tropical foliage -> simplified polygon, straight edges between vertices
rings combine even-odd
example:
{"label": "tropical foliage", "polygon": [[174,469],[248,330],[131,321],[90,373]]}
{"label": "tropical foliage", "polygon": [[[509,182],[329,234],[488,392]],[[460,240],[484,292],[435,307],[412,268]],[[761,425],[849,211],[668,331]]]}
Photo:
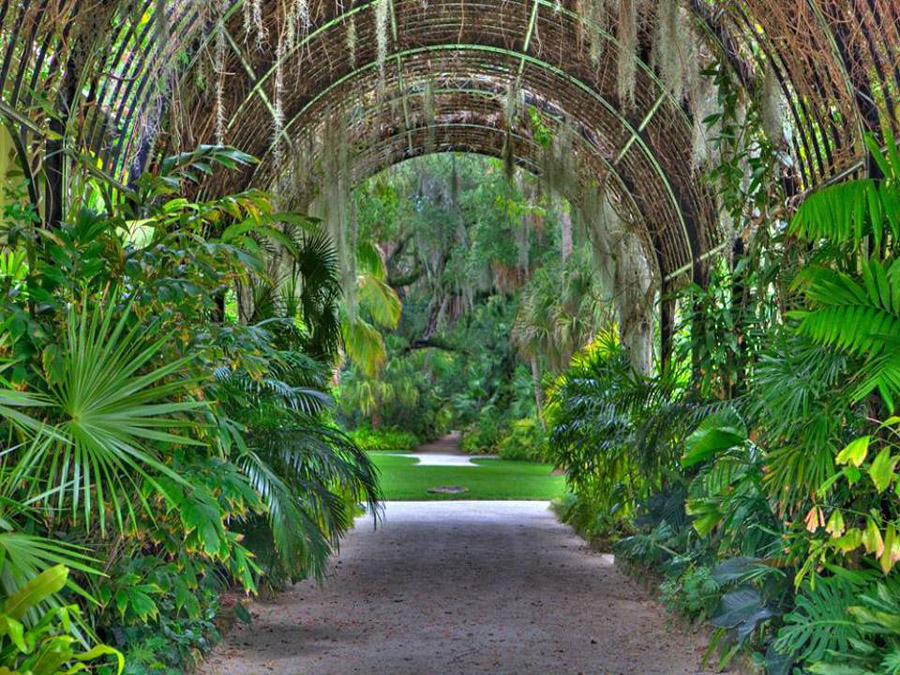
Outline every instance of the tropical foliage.
{"label": "tropical foliage", "polygon": [[[880,178],[842,183],[811,194],[789,221],[757,226],[762,204],[779,200],[778,190],[762,181],[725,190],[731,212],[747,226],[733,260],[714,266],[707,285],[687,287],[677,298],[680,319],[674,357],[652,377],[635,372],[615,337],[599,335],[554,384],[549,409],[552,457],[565,468],[573,496],[560,505],[562,515],[590,537],[615,539],[620,559],[661,571],[663,595],[672,606],[718,627],[707,658],[717,652],[722,667],[749,647],[768,674],[817,672],[828,675],[900,672],[897,636],[897,563],[900,559],[900,511],[897,500],[899,452],[896,408],[898,393],[898,206],[900,198],[900,160],[893,137],[885,150],[868,140]],[[710,178],[721,183],[732,173],[724,168]],[[747,161],[736,154],[723,156],[723,163]],[[756,162],[769,155],[759,149]]]}
{"label": "tropical foliage", "polygon": [[217,167],[238,168],[254,160],[227,148],[204,147],[162,162],[157,171],[144,174],[129,191],[91,179],[83,184],[66,220],[53,231],[35,227],[18,202],[5,208],[4,255],[19,262],[4,267],[0,281],[0,342],[3,457],[0,474],[3,497],[0,580],[7,602],[5,629],[11,672],[53,672],[117,653],[109,648],[88,646],[98,638],[114,644],[128,656],[128,672],[185,671],[215,641],[220,592],[232,583],[251,593],[260,587],[324,573],[325,563],[363,502],[373,513],[379,497],[375,469],[363,451],[332,423],[329,376],[342,342],[340,273],[331,244],[314,222],[296,214],[277,212],[267,194],[252,191],[203,202],[186,199],[197,179]]}
{"label": "tropical foliage", "polygon": [[367,269],[403,303],[399,317],[392,310],[391,292],[365,293],[360,285],[359,321],[379,332],[384,351],[347,350],[348,360],[339,378],[342,418],[354,427],[411,432],[424,442],[455,428],[463,432],[463,449],[474,454],[496,453],[510,459],[541,459],[546,455],[547,435],[543,412],[547,376],[562,370],[570,358],[611,317],[584,227],[572,229],[573,251],[563,251],[561,228],[568,209],[545,184],[521,175],[511,182],[499,161],[463,156],[431,156],[402,164],[364,184],[354,195],[359,231],[358,269]]}

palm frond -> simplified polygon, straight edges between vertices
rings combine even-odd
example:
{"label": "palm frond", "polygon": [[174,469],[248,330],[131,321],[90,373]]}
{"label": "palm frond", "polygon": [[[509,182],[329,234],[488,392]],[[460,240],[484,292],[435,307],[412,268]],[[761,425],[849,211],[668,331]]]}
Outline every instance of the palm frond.
{"label": "palm frond", "polygon": [[859,280],[835,269],[816,267],[806,270],[798,280],[812,306],[809,310],[794,313],[800,321],[798,332],[819,344],[828,346],[864,360],[866,364],[865,378],[856,395],[857,400],[877,388],[891,409],[900,388],[900,316],[900,260],[886,266],[877,260],[861,262],[862,275]]}
{"label": "palm frond", "polygon": [[198,442],[173,431],[194,429],[198,422],[189,416],[203,406],[200,402],[175,399],[184,392],[187,383],[179,377],[188,359],[177,359],[159,366],[152,366],[167,339],[154,334],[154,328],[138,324],[127,309],[115,320],[112,308],[70,309],[60,357],[58,380],[47,384],[42,428],[37,431],[35,441],[24,449],[15,468],[16,476],[46,490],[55,490],[54,501],[58,510],[69,509],[77,520],[79,509],[89,524],[95,515],[105,529],[107,506],[113,510],[119,528],[124,526],[123,510],[133,513],[135,499],[125,497],[136,494],[139,481],[160,474],[181,480],[154,452],[155,444],[180,445]]}

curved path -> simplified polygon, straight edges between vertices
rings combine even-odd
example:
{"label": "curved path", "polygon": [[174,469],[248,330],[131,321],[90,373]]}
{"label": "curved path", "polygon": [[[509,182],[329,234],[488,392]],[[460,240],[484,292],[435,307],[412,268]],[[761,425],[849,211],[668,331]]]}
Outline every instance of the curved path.
{"label": "curved path", "polygon": [[662,608],[612,565],[610,557],[594,553],[549,511],[547,502],[389,502],[384,521],[374,531],[370,519],[362,519],[348,537],[324,587],[304,581],[271,602],[253,604],[254,624],[235,628],[204,669],[207,675],[291,674],[456,675],[479,673],[530,674],[584,673],[596,674],[675,675],[704,672],[698,667],[705,642],[702,637],[674,626]]}

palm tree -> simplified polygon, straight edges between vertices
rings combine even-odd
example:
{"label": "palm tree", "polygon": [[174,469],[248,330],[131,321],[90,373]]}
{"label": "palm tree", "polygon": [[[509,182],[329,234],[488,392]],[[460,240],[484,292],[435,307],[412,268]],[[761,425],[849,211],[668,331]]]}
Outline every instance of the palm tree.
{"label": "palm tree", "polygon": [[512,339],[522,356],[529,361],[532,372],[536,404],[543,424],[543,403],[540,362],[542,358],[548,360],[551,371],[558,373],[565,369],[573,353],[589,342],[599,328],[609,320],[588,260],[581,254],[569,257],[563,266],[550,265],[537,270],[523,293],[521,304],[512,328]]}
{"label": "palm tree", "polygon": [[383,259],[376,247],[367,242],[361,242],[358,247],[357,258],[357,294],[360,312],[345,312],[343,320],[344,349],[348,357],[370,377],[374,377],[384,365],[388,355],[380,329],[396,330],[402,311],[402,303],[395,289],[387,283],[387,275]]}

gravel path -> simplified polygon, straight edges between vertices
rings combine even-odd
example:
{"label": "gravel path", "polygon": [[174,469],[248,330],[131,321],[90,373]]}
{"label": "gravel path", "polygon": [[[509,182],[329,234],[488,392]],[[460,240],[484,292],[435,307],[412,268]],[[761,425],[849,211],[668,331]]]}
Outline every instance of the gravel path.
{"label": "gravel path", "polygon": [[374,531],[370,519],[362,519],[347,538],[324,588],[305,581],[270,602],[253,604],[254,624],[234,629],[203,670],[208,675],[304,674],[447,675],[480,673],[529,674],[583,673],[588,674],[671,675],[698,673],[704,639],[674,626],[662,608],[612,565],[610,558],[593,552],[549,511],[547,502],[409,502],[388,504],[384,523]]}

